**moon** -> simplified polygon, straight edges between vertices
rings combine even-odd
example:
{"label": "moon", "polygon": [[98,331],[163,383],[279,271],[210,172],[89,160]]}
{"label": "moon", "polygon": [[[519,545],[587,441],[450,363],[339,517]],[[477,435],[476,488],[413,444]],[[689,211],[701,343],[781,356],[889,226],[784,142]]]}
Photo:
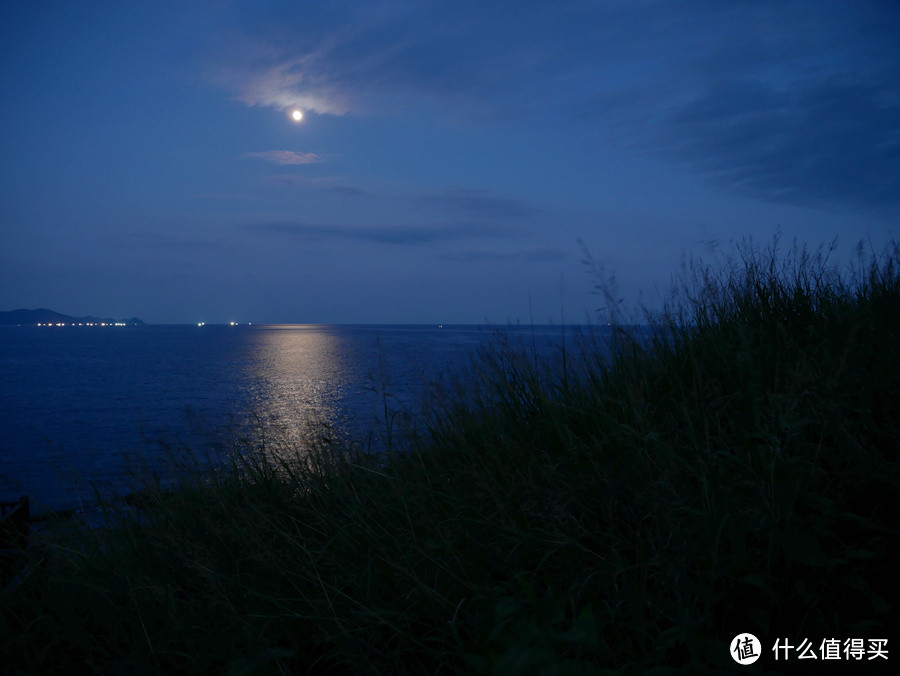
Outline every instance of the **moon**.
{"label": "moon", "polygon": [[300,110],[294,110],[291,115],[294,121],[299,122],[303,119],[303,112]]}

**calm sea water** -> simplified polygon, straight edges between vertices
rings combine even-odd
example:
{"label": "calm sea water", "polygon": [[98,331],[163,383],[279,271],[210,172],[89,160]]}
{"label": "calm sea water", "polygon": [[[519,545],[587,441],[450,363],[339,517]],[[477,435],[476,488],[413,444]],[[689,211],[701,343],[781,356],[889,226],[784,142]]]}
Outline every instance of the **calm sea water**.
{"label": "calm sea water", "polygon": [[[224,439],[256,434],[282,439],[300,438],[305,424],[322,419],[349,434],[383,436],[385,415],[400,411],[417,414],[434,391],[433,383],[446,384],[469,363],[477,350],[496,338],[497,328],[472,326],[439,327],[425,326],[179,326],[127,327],[0,327],[0,501],[30,495],[37,510],[70,508],[93,501],[93,485],[121,496],[131,489],[129,474],[136,465],[152,464],[170,448],[179,445],[201,450],[204,444],[222,444]],[[552,359],[562,341],[560,327],[507,327],[501,331],[537,350],[543,358]]]}

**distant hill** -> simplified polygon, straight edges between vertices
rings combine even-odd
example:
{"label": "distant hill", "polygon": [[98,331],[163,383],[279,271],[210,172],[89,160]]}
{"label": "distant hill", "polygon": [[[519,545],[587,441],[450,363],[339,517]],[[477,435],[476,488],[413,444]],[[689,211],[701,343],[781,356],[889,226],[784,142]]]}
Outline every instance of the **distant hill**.
{"label": "distant hill", "polygon": [[21,309],[10,311],[0,311],[0,325],[26,325],[48,324],[110,324],[143,325],[143,321],[135,317],[126,319],[101,318],[92,316],[80,317],[74,317],[43,308],[33,310]]}

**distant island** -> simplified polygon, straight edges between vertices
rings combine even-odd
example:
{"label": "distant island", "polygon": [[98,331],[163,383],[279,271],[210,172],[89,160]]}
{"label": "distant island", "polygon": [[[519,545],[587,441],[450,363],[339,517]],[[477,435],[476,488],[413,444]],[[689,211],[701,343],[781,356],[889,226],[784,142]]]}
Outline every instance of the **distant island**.
{"label": "distant island", "polygon": [[21,309],[10,311],[0,311],[0,325],[36,326],[41,325],[103,325],[133,326],[144,325],[143,321],[136,317],[125,319],[101,318],[92,316],[76,317],[67,315],[44,308],[32,309]]}

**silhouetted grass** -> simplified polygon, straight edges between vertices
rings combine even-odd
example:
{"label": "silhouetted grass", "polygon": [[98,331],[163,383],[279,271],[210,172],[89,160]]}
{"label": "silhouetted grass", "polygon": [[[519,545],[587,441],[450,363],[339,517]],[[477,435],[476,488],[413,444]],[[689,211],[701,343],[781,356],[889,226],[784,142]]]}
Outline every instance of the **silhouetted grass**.
{"label": "silhouetted grass", "polygon": [[345,440],[314,434],[303,449],[236,449],[231,466],[216,472],[188,472],[178,493],[148,485],[142,517],[109,512],[110,528],[55,534],[49,545],[49,562],[3,603],[0,642],[8,670],[35,673],[90,669],[104,673],[599,673],[602,669],[637,672],[661,665],[692,674],[731,669],[729,642],[739,632],[754,632],[768,654],[775,638],[891,638],[896,635],[898,545],[900,378],[900,247],[862,257],[851,273],[830,264],[825,251],[758,249],[746,245],[719,267],[692,266],[651,332],[617,327],[612,353],[604,344],[565,355],[566,370],[551,370],[532,353],[498,343],[477,358],[465,383],[428,422],[429,434],[389,457],[365,455]]}

